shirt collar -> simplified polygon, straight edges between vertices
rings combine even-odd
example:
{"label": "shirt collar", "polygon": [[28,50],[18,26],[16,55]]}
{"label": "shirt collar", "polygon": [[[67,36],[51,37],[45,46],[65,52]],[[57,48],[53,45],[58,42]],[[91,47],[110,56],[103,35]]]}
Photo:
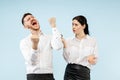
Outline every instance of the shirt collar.
{"label": "shirt collar", "polygon": [[72,39],[78,40],[76,41],[86,40],[84,39],[89,39],[91,37],[89,35],[85,35],[87,36],[85,37],[80,40],[75,37]]}
{"label": "shirt collar", "polygon": [[[40,36],[43,35],[44,35],[41,31],[39,34]],[[32,36],[31,32],[29,36]]]}

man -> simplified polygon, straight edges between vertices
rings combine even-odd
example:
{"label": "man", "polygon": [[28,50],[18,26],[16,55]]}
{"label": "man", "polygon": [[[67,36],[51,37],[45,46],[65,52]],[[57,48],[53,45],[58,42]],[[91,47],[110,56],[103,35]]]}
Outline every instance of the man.
{"label": "man", "polygon": [[52,29],[52,31],[53,35],[51,36],[50,36],[43,34],[40,28],[39,23],[35,17],[30,13],[26,13],[23,15],[22,22],[22,23],[26,29],[30,30],[30,32],[31,34],[27,37],[22,40],[21,40],[20,44],[20,48],[23,55],[24,56],[27,70],[27,80],[54,80],[52,63],[52,49],[54,49],[58,50],[62,48],[62,45],[61,36],[57,29],[56,30],[56,26],[55,22],[56,22],[55,18],[51,18],[49,21],[51,25]]}

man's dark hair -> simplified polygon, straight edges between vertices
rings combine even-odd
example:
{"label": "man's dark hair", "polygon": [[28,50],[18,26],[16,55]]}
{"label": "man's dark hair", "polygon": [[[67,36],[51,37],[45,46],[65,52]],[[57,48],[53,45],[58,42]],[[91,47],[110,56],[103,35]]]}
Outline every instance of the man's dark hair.
{"label": "man's dark hair", "polygon": [[22,23],[24,26],[24,18],[28,15],[33,15],[30,13],[25,13],[22,18]]}

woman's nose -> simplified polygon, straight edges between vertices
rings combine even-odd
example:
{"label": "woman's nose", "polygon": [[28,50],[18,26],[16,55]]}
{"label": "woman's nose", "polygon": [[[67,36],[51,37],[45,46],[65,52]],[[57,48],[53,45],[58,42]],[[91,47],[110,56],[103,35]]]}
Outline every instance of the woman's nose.
{"label": "woman's nose", "polygon": [[75,26],[75,25],[73,25],[72,27],[74,30]]}

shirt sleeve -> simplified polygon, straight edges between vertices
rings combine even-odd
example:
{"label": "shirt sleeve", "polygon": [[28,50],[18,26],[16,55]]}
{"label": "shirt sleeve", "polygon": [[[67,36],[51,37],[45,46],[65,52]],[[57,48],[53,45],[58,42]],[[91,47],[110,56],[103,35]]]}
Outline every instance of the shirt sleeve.
{"label": "shirt sleeve", "polygon": [[96,56],[94,57],[98,57],[98,48],[97,43],[95,38],[93,41],[94,43],[92,55],[93,54]]}
{"label": "shirt sleeve", "polygon": [[68,58],[69,60],[68,55],[68,49],[67,48],[63,48],[63,56],[66,62],[68,62]]}
{"label": "shirt sleeve", "polygon": [[65,42],[66,46],[67,47],[63,48],[63,56],[67,63],[68,61],[69,63],[69,53],[70,49],[69,48],[70,44],[69,46],[70,40],[71,39],[66,39]]}
{"label": "shirt sleeve", "polygon": [[38,59],[38,56],[39,50],[36,50],[32,49],[32,47],[26,43],[29,43],[24,40],[23,39],[20,43],[20,49],[22,53],[26,63],[29,64],[35,65]]}
{"label": "shirt sleeve", "polygon": [[96,64],[98,60],[99,55],[98,57],[98,46],[95,40],[94,52],[96,59]]}
{"label": "shirt sleeve", "polygon": [[98,57],[98,47],[96,41],[95,39],[95,41],[93,53],[94,54],[97,59]]}
{"label": "shirt sleeve", "polygon": [[58,50],[62,48],[63,46],[61,38],[61,35],[57,29],[58,28],[52,28],[52,34],[53,32],[51,43],[53,49]]}
{"label": "shirt sleeve", "polygon": [[[93,53],[96,58],[96,62],[97,64],[98,56],[98,49],[96,40],[94,38],[94,42]],[[86,61],[92,66],[88,61],[88,60]]]}

